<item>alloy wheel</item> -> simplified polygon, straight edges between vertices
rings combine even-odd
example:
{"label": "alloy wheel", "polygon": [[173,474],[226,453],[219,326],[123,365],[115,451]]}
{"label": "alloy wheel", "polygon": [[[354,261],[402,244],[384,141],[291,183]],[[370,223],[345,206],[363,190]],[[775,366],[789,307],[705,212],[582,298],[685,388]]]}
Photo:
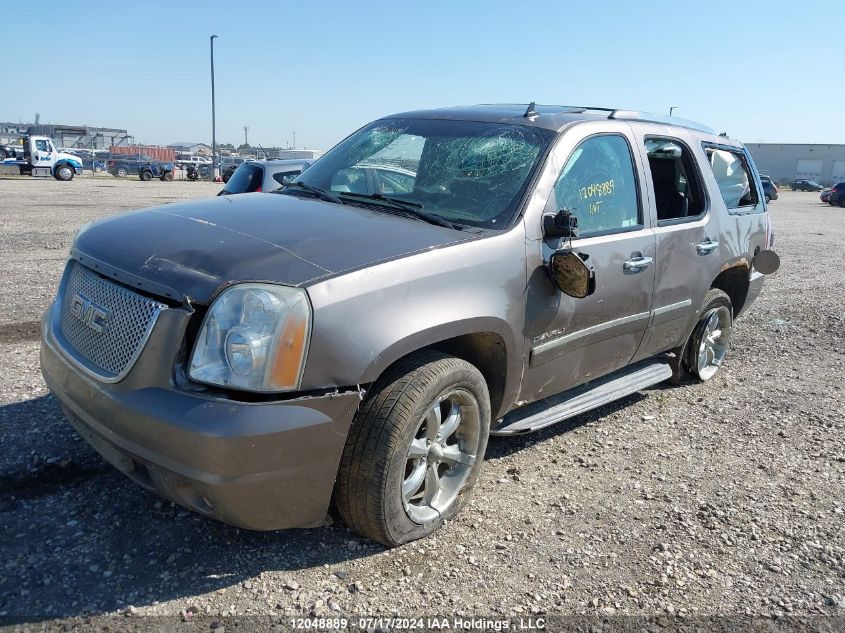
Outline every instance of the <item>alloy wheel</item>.
{"label": "alloy wheel", "polygon": [[702,319],[705,324],[701,335],[696,357],[697,373],[701,380],[706,381],[713,377],[719,369],[726,355],[732,328],[732,318],[730,309],[725,306],[720,306],[709,311]]}
{"label": "alloy wheel", "polygon": [[478,451],[481,427],[478,403],[468,391],[454,388],[438,397],[423,417],[411,442],[406,457],[405,475],[401,488],[403,505],[410,519],[421,525],[431,522],[447,511],[454,504],[471,475]]}

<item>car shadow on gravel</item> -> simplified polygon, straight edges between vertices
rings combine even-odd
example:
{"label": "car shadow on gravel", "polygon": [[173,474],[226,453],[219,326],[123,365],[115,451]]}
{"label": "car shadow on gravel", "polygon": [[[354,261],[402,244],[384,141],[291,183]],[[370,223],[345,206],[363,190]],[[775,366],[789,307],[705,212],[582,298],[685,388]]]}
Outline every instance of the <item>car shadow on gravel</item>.
{"label": "car shadow on gravel", "polygon": [[359,579],[348,563],[384,551],[383,547],[355,535],[338,521],[321,528],[267,532],[246,531],[197,515],[142,489],[101,459],[61,418],[61,408],[53,396],[48,396],[0,407],[3,432],[14,424],[38,426],[39,420],[54,419],[63,426],[43,433],[3,434],[3,450],[38,456],[37,460],[19,460],[0,472],[0,581],[0,622],[35,622],[54,618],[101,613],[173,600],[183,601],[186,609],[198,595],[223,591],[233,604],[247,598],[261,602],[272,601],[272,595],[253,595],[244,588],[248,581],[268,572],[279,572],[277,592],[289,593],[284,573],[332,565],[325,578],[343,588]]}

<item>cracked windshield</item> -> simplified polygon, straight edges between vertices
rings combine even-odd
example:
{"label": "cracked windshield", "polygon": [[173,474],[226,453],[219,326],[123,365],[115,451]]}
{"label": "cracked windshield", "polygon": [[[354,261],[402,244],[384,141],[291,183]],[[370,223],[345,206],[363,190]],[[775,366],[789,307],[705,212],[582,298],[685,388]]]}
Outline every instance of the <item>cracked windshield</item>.
{"label": "cracked windshield", "polygon": [[553,134],[547,130],[527,126],[469,121],[391,119],[379,121],[357,132],[339,144],[299,177],[298,182],[330,192],[350,202],[377,203],[385,197],[447,220],[453,224],[493,228],[505,227],[516,211],[530,177]]}

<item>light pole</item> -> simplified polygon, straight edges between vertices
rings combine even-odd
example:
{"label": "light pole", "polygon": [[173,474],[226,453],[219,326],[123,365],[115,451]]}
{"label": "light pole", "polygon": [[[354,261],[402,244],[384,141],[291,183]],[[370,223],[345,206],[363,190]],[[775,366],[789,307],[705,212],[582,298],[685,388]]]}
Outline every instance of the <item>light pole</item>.
{"label": "light pole", "polygon": [[671,106],[669,109],[669,116],[672,116],[673,110],[677,108],[677,106]]}
{"label": "light pole", "polygon": [[217,35],[210,35],[211,84],[212,118],[212,171],[213,179],[216,181],[219,176],[219,171],[217,163],[216,136],[215,101],[214,68],[214,39],[218,37]]}

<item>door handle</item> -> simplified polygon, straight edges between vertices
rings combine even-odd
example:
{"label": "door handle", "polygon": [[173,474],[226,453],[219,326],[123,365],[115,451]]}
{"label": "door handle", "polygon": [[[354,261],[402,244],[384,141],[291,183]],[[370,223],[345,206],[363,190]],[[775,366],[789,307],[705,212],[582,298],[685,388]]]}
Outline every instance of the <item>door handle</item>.
{"label": "door handle", "polygon": [[712,252],[719,247],[719,241],[711,241],[708,237],[704,241],[696,245],[696,249],[699,254],[704,255],[708,254]]}
{"label": "door handle", "polygon": [[636,252],[633,253],[631,258],[623,263],[623,267],[625,270],[629,270],[637,272],[640,270],[645,268],[653,262],[653,257],[645,257],[640,253]]}

